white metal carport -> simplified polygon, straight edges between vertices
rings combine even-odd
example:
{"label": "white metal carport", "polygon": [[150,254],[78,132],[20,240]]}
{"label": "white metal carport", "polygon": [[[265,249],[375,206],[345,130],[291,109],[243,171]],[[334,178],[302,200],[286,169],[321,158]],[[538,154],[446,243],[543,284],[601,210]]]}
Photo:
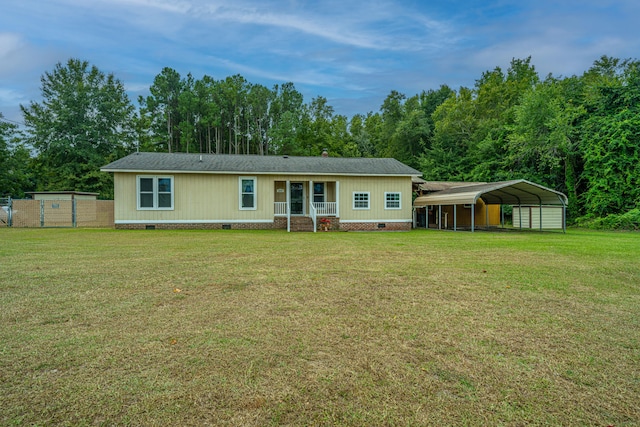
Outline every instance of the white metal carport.
{"label": "white metal carport", "polygon": [[[523,205],[540,206],[540,229],[542,229],[542,206],[561,206],[563,213],[563,231],[566,231],[566,207],[568,203],[567,196],[562,193],[529,181],[522,179],[500,182],[462,185],[418,197],[414,200],[414,207],[438,206],[467,204],[471,205],[471,231],[473,232],[475,227],[474,218],[474,208],[478,199],[482,199],[485,204],[511,205],[520,207]],[[454,209],[454,232],[457,228],[457,219],[455,215],[456,209]]]}

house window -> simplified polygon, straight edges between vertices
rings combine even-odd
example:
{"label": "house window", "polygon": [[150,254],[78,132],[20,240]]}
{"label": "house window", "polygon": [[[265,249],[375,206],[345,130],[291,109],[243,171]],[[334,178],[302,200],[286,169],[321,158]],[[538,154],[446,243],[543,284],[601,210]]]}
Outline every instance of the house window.
{"label": "house window", "polygon": [[325,200],[325,183],[323,182],[315,182],[313,185],[313,202],[316,203],[323,203]]}
{"label": "house window", "polygon": [[386,192],[385,195],[385,209],[401,209],[401,193],[397,192]]}
{"label": "house window", "polygon": [[369,192],[354,192],[353,195],[353,208],[354,210],[361,209],[369,209]]}
{"label": "house window", "polygon": [[173,186],[173,176],[137,176],[137,205],[139,210],[173,210],[174,199]]}
{"label": "house window", "polygon": [[239,198],[240,202],[239,209],[242,210],[257,210],[256,195],[256,177],[239,177]]}

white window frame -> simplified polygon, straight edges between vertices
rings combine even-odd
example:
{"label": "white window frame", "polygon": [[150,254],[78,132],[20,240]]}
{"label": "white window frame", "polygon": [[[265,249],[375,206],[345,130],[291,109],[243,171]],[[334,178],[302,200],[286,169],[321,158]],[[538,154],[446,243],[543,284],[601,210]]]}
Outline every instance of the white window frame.
{"label": "white window frame", "polygon": [[[371,203],[370,192],[356,191],[354,191],[352,196],[353,204],[353,209],[356,210],[369,210],[370,208]],[[364,202],[364,200],[356,200],[357,195],[366,195],[366,207],[358,207],[356,206],[357,202]]]}
{"label": "white window frame", "polygon": [[[325,182],[314,182],[312,188],[313,191],[312,200],[315,203],[322,203],[326,202],[326,188],[327,186]],[[316,193],[315,190],[315,185],[318,184],[322,184],[323,192],[321,193]],[[321,195],[322,196],[322,200],[320,201],[316,201],[316,196],[320,196]]]}
{"label": "white window frame", "polygon": [[[239,199],[239,210],[257,210],[257,176],[240,176],[238,181]],[[243,207],[243,194],[253,194],[253,207]],[[242,186],[244,180],[253,180],[253,192],[251,193],[244,192]]]}
{"label": "white window frame", "polygon": [[[401,192],[385,192],[384,195],[385,205],[385,209],[388,210],[397,210],[401,209]],[[389,200],[389,195],[397,195],[397,202],[397,206],[390,206],[390,202],[394,203],[395,205],[396,201],[396,200]]]}
{"label": "white window frame", "polygon": [[[174,210],[175,181],[173,176],[167,175],[136,175],[136,188],[137,210]],[[152,188],[153,202],[151,207],[142,207],[141,204],[141,184],[140,186],[141,179],[152,179]],[[171,204],[167,207],[159,207],[159,187],[158,183],[160,179],[170,179],[170,189],[171,187],[170,196]]]}

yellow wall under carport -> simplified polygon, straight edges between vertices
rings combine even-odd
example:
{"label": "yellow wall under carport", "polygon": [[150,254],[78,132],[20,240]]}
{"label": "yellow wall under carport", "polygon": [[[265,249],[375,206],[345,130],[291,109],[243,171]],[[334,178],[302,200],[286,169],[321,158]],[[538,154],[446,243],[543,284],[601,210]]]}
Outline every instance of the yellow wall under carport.
{"label": "yellow wall under carport", "polygon": [[[471,208],[464,205],[441,205],[442,215],[442,228],[447,228],[452,229],[454,226],[454,207],[456,210],[456,227],[471,227]],[[487,226],[487,210],[488,212],[488,226],[501,226],[500,205],[485,205],[481,198],[475,203],[474,214],[474,225],[477,227]],[[437,222],[439,206],[433,206],[429,216],[429,225],[432,227],[437,227]],[[445,225],[445,213],[447,217],[447,222]]]}

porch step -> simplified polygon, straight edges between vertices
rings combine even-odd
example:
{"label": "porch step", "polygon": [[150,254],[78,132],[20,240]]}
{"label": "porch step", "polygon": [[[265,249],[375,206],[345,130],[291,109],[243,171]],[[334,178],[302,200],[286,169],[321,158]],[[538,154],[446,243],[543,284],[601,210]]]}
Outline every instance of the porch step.
{"label": "porch step", "polygon": [[292,215],[291,219],[290,228],[292,232],[296,231],[301,232],[314,232],[313,222],[310,217],[293,217]]}

